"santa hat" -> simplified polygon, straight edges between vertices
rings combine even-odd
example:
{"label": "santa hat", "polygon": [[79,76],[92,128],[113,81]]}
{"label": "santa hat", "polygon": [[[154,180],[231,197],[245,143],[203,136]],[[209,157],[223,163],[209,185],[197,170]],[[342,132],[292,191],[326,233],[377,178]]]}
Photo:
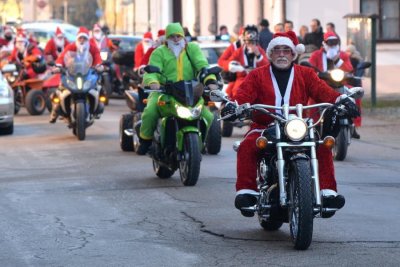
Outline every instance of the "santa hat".
{"label": "santa hat", "polygon": [[27,35],[22,31],[18,31],[18,32],[16,36],[16,42],[27,42],[28,40]]}
{"label": "santa hat", "polygon": [[64,35],[62,31],[58,26],[56,29],[55,36],[58,37],[63,37]]}
{"label": "santa hat", "polygon": [[145,34],[144,32],[143,39],[146,40],[146,39],[149,40],[153,40],[153,37],[151,32],[146,32]]}
{"label": "santa hat", "polygon": [[326,32],[324,35],[324,40],[325,42],[329,40],[338,39],[337,35],[333,32]]}
{"label": "santa hat", "polygon": [[102,30],[99,24],[95,23],[97,24],[94,24],[93,29],[93,31],[100,30],[101,31]]}
{"label": "santa hat", "polygon": [[244,26],[240,27],[238,35],[241,36],[243,35],[244,31],[244,27],[242,27]]}
{"label": "santa hat", "polygon": [[13,32],[11,28],[12,27],[6,26],[4,26],[4,34],[11,33]]}
{"label": "santa hat", "polygon": [[158,32],[157,37],[160,37],[165,36],[166,33],[164,29],[160,29]]}
{"label": "santa hat", "polygon": [[88,29],[84,27],[80,27],[78,32],[77,35],[76,39],[79,39],[81,37],[86,37],[84,38],[89,39],[89,33]]}
{"label": "santa hat", "polygon": [[298,39],[296,35],[293,31],[289,31],[285,32],[281,32],[275,33],[267,48],[267,55],[270,60],[272,51],[275,46],[289,46],[295,55],[293,60],[295,60],[299,54],[301,54],[305,52],[305,47],[303,44],[299,43]]}

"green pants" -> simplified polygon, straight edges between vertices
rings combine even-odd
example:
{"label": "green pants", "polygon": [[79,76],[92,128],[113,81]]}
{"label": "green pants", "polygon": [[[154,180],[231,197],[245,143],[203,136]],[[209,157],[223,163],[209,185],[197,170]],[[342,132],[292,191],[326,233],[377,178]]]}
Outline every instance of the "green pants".
{"label": "green pants", "polygon": [[[156,92],[152,92],[148,98],[147,105],[142,114],[142,122],[140,130],[140,137],[145,140],[151,140],[156,129],[158,120],[158,118],[171,116],[170,108],[169,110],[168,105],[160,107],[157,104],[159,96],[163,94]],[[201,117],[205,119],[207,123],[207,131],[212,123],[214,118],[213,114],[207,107],[202,109]],[[162,98],[165,99],[165,97]],[[168,100],[168,96],[167,97]]]}

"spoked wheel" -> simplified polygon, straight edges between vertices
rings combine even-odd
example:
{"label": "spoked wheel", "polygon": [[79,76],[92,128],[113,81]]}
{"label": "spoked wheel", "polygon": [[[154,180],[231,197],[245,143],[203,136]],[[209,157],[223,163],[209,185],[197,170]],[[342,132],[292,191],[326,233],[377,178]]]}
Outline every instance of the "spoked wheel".
{"label": "spoked wheel", "polygon": [[86,117],[85,104],[82,102],[80,102],[76,104],[76,124],[75,126],[77,139],[81,141],[85,139],[86,121]]}
{"label": "spoked wheel", "polygon": [[333,153],[334,159],[338,161],[342,161],[346,158],[348,146],[349,136],[349,132],[347,127],[342,127],[337,137],[336,138],[335,147],[334,145]]}
{"label": "spoked wheel", "polygon": [[199,175],[200,169],[201,157],[199,143],[199,137],[197,133],[188,133],[184,135],[183,153],[183,157],[179,164],[180,174],[181,179],[182,183],[186,186],[194,186],[197,182]]}
{"label": "spoked wheel", "polygon": [[166,179],[171,177],[174,173],[175,171],[169,169],[163,166],[162,166],[155,161],[153,159],[153,169],[157,176],[162,179]]}
{"label": "spoked wheel", "polygon": [[32,115],[42,115],[46,108],[46,97],[42,90],[34,90],[32,89],[27,93],[25,101],[25,105],[29,114]]}
{"label": "spoked wheel", "polygon": [[313,196],[311,176],[311,170],[309,161],[304,159],[298,159],[291,162],[289,168],[289,190],[290,196],[289,219],[289,223],[292,240],[294,244],[295,249],[304,250],[310,246],[312,240],[313,228]]}

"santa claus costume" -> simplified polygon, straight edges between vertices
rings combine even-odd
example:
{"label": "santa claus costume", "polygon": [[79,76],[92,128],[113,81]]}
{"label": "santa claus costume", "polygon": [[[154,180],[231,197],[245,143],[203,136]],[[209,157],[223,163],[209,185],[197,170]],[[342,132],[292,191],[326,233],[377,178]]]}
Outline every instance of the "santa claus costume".
{"label": "santa claus costume", "polygon": [[146,32],[143,36],[143,40],[137,45],[135,49],[134,62],[135,63],[134,68],[136,70],[140,67],[144,56],[149,48],[153,47],[152,46],[153,39],[152,34],[151,32]]}
{"label": "santa claus costume", "polygon": [[56,60],[59,55],[61,54],[65,47],[69,44],[68,40],[64,37],[64,35],[62,31],[58,26],[55,33],[55,36],[48,41],[45,47],[44,52],[45,56],[51,56],[51,60]]}

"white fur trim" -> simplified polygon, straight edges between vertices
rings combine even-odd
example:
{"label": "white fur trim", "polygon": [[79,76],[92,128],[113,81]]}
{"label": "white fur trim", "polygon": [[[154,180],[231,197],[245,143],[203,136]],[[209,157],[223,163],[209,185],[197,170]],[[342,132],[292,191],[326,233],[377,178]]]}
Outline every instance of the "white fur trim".
{"label": "white fur trim", "polygon": [[259,58],[256,58],[256,61],[257,63],[263,60],[263,56],[261,53]]}
{"label": "white fur trim", "polygon": [[305,51],[305,47],[304,45],[300,43],[300,44],[297,45],[295,49],[296,49],[298,55],[299,54],[303,54]]}
{"label": "white fur trim", "polygon": [[87,37],[85,38],[89,39],[89,35],[85,33],[81,32],[82,33],[78,33],[76,39],[79,39],[81,37]]}
{"label": "white fur trim", "polygon": [[242,189],[238,191],[237,190],[236,195],[245,194],[247,194],[256,195],[256,196],[260,194],[254,190],[248,189]]}
{"label": "white fur trim", "polygon": [[293,52],[295,55],[294,59],[296,59],[297,55],[298,54],[294,45],[290,38],[286,37],[278,36],[280,37],[273,38],[270,42],[267,48],[267,55],[270,60],[271,58],[272,49],[276,46],[280,45],[281,46],[285,45],[291,48]]}
{"label": "white fur trim", "polygon": [[333,191],[335,190],[329,189],[322,189],[321,191],[321,195],[324,196],[335,196],[335,197],[337,196],[337,192]]}

